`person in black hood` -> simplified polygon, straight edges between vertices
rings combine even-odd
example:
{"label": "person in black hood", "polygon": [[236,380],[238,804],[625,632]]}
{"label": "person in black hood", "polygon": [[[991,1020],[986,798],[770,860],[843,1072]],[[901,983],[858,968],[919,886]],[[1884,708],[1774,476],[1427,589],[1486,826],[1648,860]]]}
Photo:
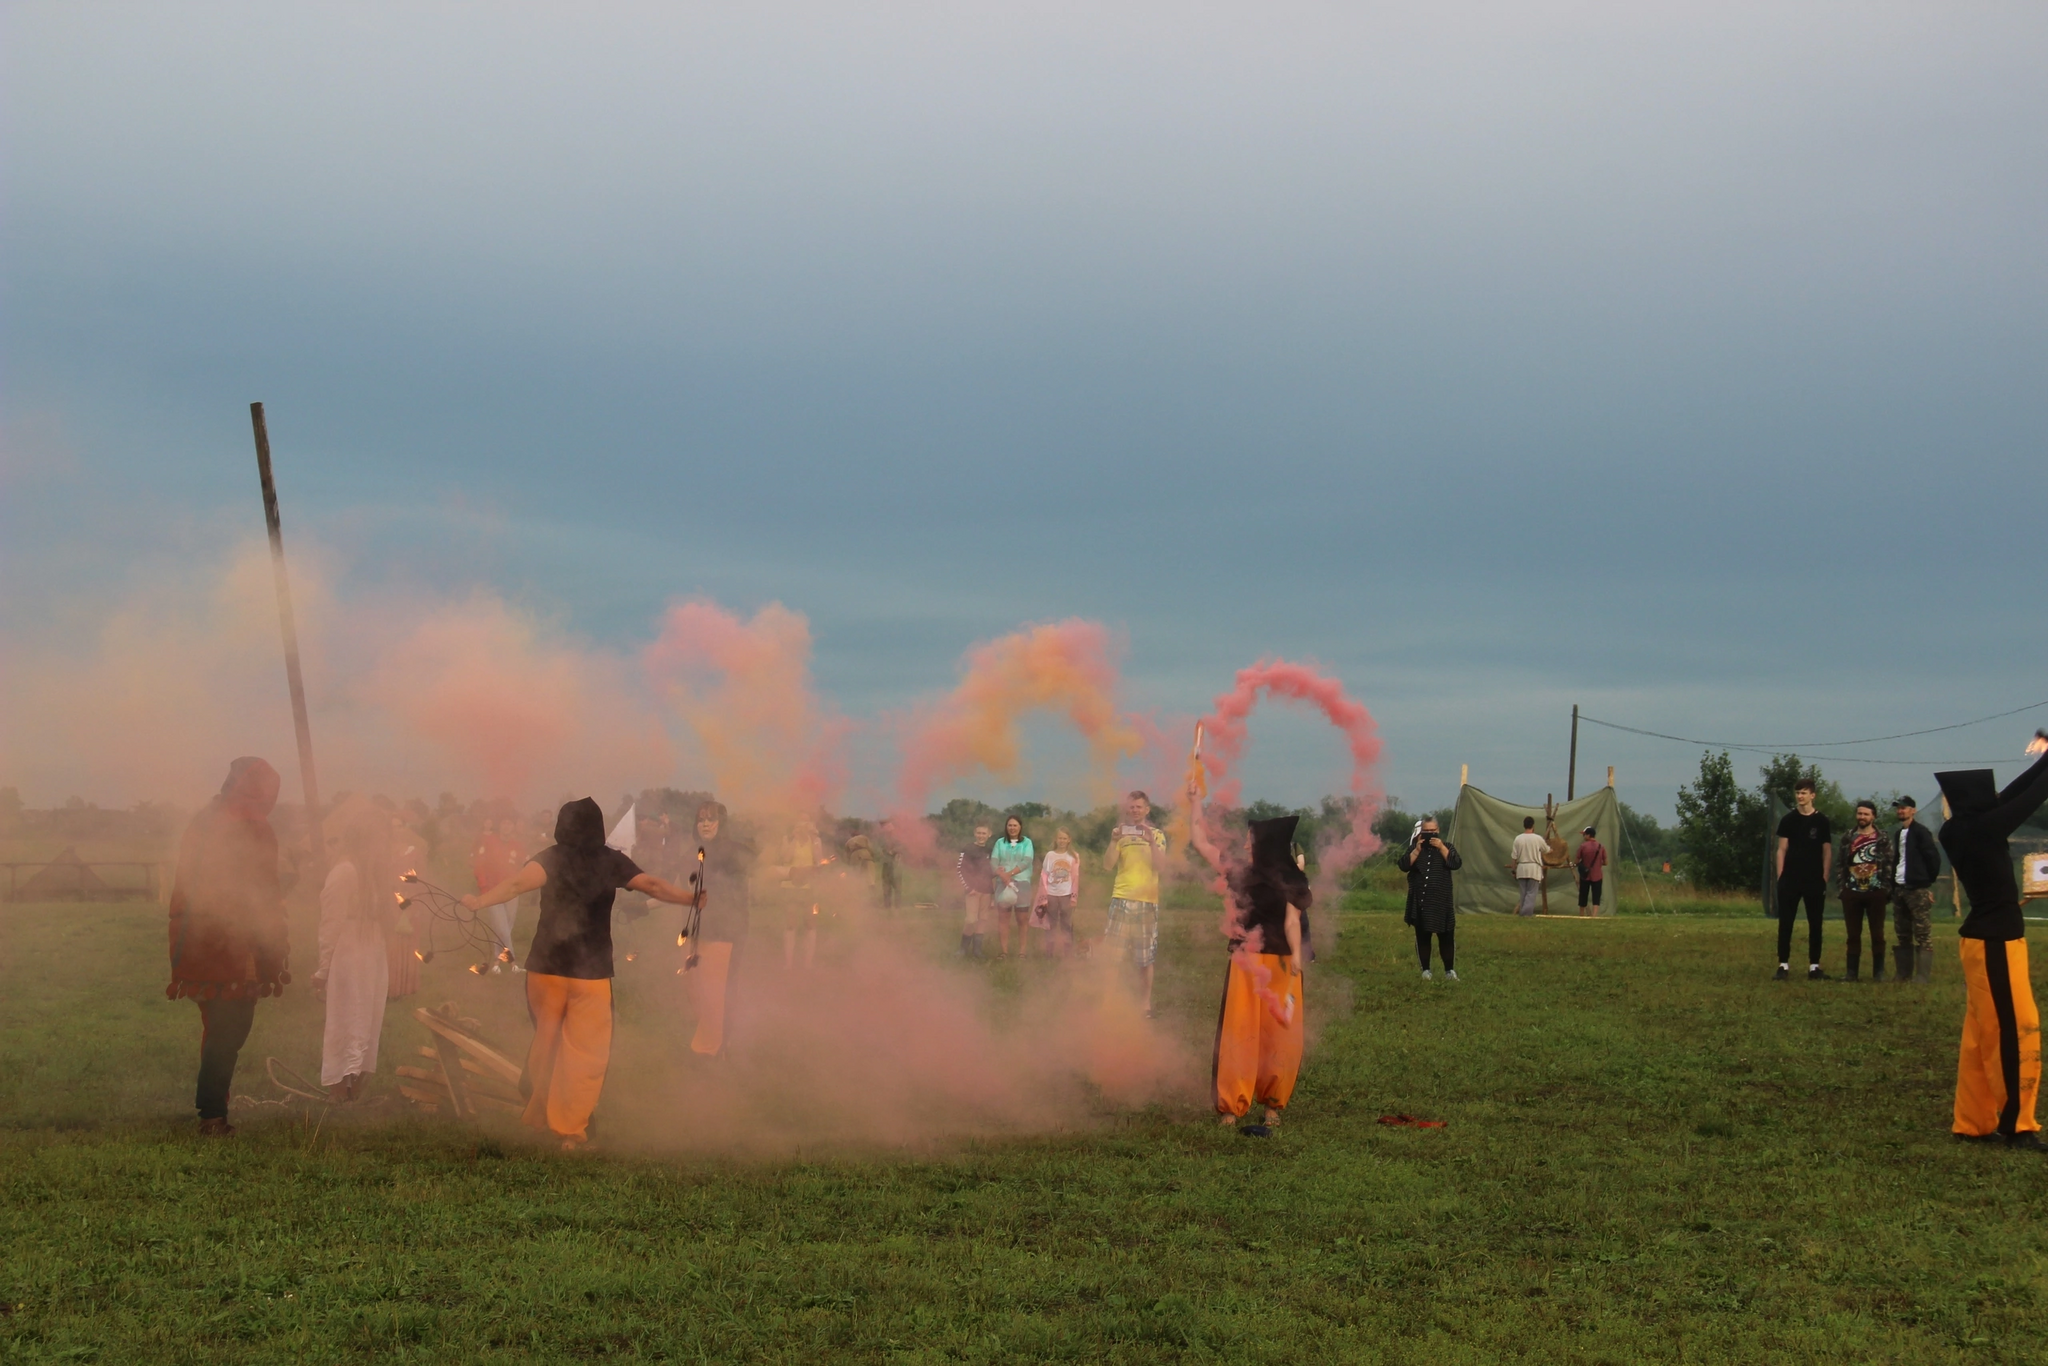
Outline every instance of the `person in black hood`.
{"label": "person in black hood", "polygon": [[613,953],[610,918],[617,890],[630,889],[672,904],[689,903],[692,893],[640,869],[626,853],[606,846],[602,811],[588,797],[564,804],[557,817],[554,844],[538,852],[520,870],[491,889],[460,899],[473,912],[540,890],[540,919],[526,957],[529,1012],[536,1026],[523,1080],[531,1087],[522,1122],[557,1136],[566,1151],[587,1142],[589,1122],[601,1092],[611,1044]]}
{"label": "person in black hood", "polygon": [[1226,933],[1231,947],[1212,1063],[1213,1101],[1224,1125],[1236,1127],[1255,1101],[1265,1107],[1264,1123],[1243,1126],[1241,1134],[1266,1138],[1277,1125],[1297,1081],[1303,1050],[1305,928],[1314,895],[1292,852],[1297,816],[1250,822],[1242,860],[1225,857],[1204,828],[1200,786],[1189,783],[1190,844],[1224,877],[1226,893]]}
{"label": "person in black hood", "polygon": [[[1967,1138],[2002,1141],[2017,1148],[2042,1149],[2035,1109],[2040,1077],[2039,1019],[2030,984],[2021,907],[2008,840],[2010,835],[2048,800],[2048,752],[2001,792],[1989,769],[1941,772],[1935,775],[1951,810],[1938,839],[1970,900],[1971,912],[1958,931],[1967,995],[1952,1131]],[[2035,746],[2048,750],[2048,733],[2036,731]]]}

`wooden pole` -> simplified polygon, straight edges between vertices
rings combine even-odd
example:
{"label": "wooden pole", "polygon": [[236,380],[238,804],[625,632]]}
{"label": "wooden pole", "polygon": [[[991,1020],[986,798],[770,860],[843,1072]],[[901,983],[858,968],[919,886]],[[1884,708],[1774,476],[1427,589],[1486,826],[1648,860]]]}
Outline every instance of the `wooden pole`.
{"label": "wooden pole", "polygon": [[1461,764],[1460,788],[1467,786],[1469,777],[1469,764]]}
{"label": "wooden pole", "polygon": [[1607,768],[1606,786],[1611,789],[1614,785],[1615,767],[1610,765]]}
{"label": "wooden pole", "polygon": [[1572,710],[1570,741],[1570,755],[1568,769],[1567,802],[1573,801],[1575,797],[1576,754],[1579,724],[1579,707],[1574,703]]}
{"label": "wooden pole", "polygon": [[263,404],[255,401],[250,407],[281,628],[289,693],[293,713],[306,814],[306,821],[316,890],[325,873],[325,851],[316,773],[294,615],[283,548],[278,500],[273,477],[270,447]]}

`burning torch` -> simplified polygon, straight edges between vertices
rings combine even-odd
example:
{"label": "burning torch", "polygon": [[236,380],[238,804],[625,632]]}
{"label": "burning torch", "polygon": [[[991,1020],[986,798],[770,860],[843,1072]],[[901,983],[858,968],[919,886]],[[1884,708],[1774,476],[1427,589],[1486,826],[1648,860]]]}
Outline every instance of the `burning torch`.
{"label": "burning torch", "polygon": [[698,942],[702,913],[707,893],[705,881],[705,848],[700,845],[696,856],[697,866],[689,880],[693,887],[691,906],[685,929],[679,937],[679,946],[687,946],[688,952],[684,962],[684,971],[694,967],[699,961]]}

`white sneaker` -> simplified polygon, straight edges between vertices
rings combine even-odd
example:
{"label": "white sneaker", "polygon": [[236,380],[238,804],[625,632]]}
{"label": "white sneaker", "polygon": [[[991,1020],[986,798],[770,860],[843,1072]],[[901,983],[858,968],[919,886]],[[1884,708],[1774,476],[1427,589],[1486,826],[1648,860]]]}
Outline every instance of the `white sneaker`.
{"label": "white sneaker", "polygon": [[1430,969],[1424,969],[1421,974],[1424,981],[1433,980],[1433,975]]}
{"label": "white sneaker", "polygon": [[1446,970],[1446,980],[1454,982],[1460,980],[1454,970]]}
{"label": "white sneaker", "polygon": [[503,970],[502,964],[494,963],[489,970],[491,975],[500,975]]}

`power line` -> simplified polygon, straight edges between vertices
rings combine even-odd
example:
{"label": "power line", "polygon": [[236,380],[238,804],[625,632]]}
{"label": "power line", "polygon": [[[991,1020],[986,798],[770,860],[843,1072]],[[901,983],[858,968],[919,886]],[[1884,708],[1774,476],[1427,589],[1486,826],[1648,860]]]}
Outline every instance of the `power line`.
{"label": "power line", "polygon": [[[1714,749],[1767,753],[1789,753],[1876,743],[1946,732],[2009,717],[2048,706],[2048,699],[2007,711],[1959,723],[1884,736],[1842,741],[1766,744],[1717,741],[1674,735],[1620,724],[1580,713],[1579,720],[1616,730]],[[1833,756],[1833,762],[1848,762],[1920,765],[1931,763],[1996,763],[2010,760],[1924,761],[1858,759],[1847,756]]]}

